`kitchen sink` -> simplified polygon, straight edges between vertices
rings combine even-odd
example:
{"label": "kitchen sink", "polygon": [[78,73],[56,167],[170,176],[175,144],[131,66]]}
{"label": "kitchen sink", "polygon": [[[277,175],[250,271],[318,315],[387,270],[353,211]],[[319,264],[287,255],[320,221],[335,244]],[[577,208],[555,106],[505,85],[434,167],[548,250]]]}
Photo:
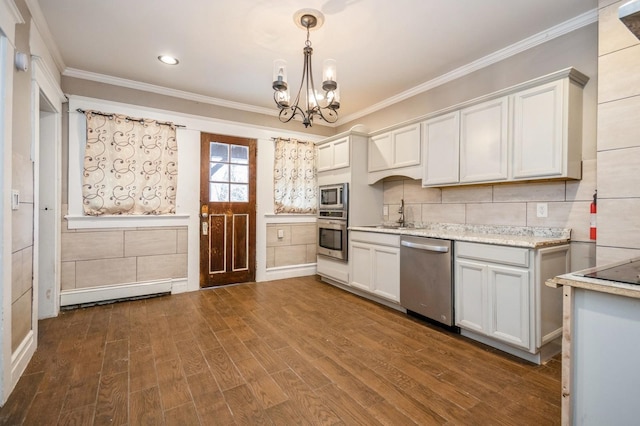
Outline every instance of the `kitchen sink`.
{"label": "kitchen sink", "polygon": [[379,225],[366,225],[362,227],[368,228],[387,229],[395,229],[400,230],[412,228],[413,227],[388,224],[381,224]]}

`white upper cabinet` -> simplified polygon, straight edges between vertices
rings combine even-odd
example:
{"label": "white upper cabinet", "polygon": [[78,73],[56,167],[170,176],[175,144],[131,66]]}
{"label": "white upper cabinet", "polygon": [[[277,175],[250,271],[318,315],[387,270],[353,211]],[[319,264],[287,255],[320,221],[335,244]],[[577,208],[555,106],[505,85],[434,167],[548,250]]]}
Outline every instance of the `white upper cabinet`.
{"label": "white upper cabinet", "polygon": [[368,171],[370,172],[374,171],[385,170],[389,168],[393,160],[393,145],[391,132],[369,137],[368,148]]}
{"label": "white upper cabinet", "polygon": [[422,126],[423,141],[424,147],[422,154],[422,164],[424,168],[422,174],[422,186],[437,185],[449,185],[458,183],[460,179],[459,169],[460,161],[460,111],[454,111],[454,112],[440,116],[424,122]]}
{"label": "white upper cabinet", "polygon": [[400,168],[410,166],[419,165],[421,160],[421,149],[420,122],[409,126],[408,126],[392,131],[393,149],[393,162],[391,165],[392,168]]}
{"label": "white upper cabinet", "polygon": [[447,112],[423,122],[423,187],[545,179],[580,179],[582,155],[582,90],[589,78],[571,67],[461,105],[457,109],[449,108]]}
{"label": "white upper cabinet", "polygon": [[494,181],[500,181],[508,179],[508,97],[502,97],[460,110],[460,183],[470,183]]}
{"label": "white upper cabinet", "polygon": [[380,179],[397,174],[407,176],[416,179],[421,178],[421,144],[420,123],[416,123],[373,136],[369,137],[368,148],[368,161],[369,183],[372,183]]}
{"label": "white upper cabinet", "polygon": [[317,171],[322,172],[347,167],[350,165],[350,144],[349,137],[345,137],[337,140],[328,142],[318,145],[317,167]]}
{"label": "white upper cabinet", "polygon": [[581,87],[577,87],[570,79],[564,79],[519,92],[513,95],[514,112],[513,149],[513,179],[551,178],[556,177],[574,178],[579,179],[581,175],[580,163],[581,159],[581,118],[576,115],[582,111],[582,102]]}
{"label": "white upper cabinet", "polygon": [[455,184],[459,182],[459,134],[460,112],[456,111],[428,120],[423,123],[423,177],[422,186]]}

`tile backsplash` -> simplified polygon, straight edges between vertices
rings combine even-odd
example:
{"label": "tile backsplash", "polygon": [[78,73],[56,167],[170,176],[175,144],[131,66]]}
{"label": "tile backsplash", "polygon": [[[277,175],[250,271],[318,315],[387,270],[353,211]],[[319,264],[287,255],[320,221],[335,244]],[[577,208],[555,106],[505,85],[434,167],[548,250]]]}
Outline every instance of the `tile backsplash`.
{"label": "tile backsplash", "polygon": [[[432,188],[422,188],[420,180],[390,178],[384,181],[384,203],[389,213],[383,220],[391,222],[398,220],[401,200],[405,201],[405,222],[410,223],[444,222],[451,223],[487,225],[503,225],[572,228],[572,242],[581,242],[592,243],[589,237],[590,217],[590,205],[596,186],[596,160],[584,160],[583,165],[583,178],[579,181],[559,181]],[[547,203],[548,216],[544,218],[536,217],[537,203]]]}

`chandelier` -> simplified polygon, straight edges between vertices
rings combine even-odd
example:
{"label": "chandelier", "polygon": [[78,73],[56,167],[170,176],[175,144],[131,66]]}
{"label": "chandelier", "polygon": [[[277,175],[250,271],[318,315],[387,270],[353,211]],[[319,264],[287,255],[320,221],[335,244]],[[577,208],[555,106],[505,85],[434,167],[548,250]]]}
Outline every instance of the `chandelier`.
{"label": "chandelier", "polygon": [[323,94],[316,91],[313,78],[311,56],[313,52],[309,38],[310,29],[322,25],[324,18],[320,11],[305,9],[294,14],[294,21],[299,17],[299,25],[307,31],[307,38],[303,49],[304,59],[302,78],[299,89],[293,103],[291,105],[287,81],[286,60],[274,60],[274,73],[273,78],[274,100],[279,109],[279,120],[284,123],[288,122],[297,117],[301,119],[305,127],[311,127],[315,117],[333,124],[338,118],[337,110],[340,106],[340,100],[339,91],[336,79],[336,61],[332,59],[325,60],[323,66],[323,81],[322,86]]}

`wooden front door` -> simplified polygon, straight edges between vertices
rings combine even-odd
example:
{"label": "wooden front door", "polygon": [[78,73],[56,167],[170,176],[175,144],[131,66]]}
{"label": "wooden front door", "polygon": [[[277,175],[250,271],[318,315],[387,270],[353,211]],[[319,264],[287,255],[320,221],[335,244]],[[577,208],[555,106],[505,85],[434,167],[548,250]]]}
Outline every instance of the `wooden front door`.
{"label": "wooden front door", "polygon": [[203,133],[201,137],[201,179],[200,198],[201,202],[200,219],[200,286],[205,287],[254,281],[256,265],[255,237],[256,231],[256,140]]}

